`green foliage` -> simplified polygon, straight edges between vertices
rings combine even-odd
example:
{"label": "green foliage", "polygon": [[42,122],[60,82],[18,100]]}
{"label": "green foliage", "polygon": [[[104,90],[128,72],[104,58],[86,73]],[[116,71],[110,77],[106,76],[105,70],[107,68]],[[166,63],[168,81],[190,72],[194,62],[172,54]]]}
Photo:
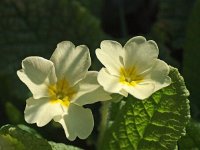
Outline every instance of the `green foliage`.
{"label": "green foliage", "polygon": [[19,125],[19,127],[18,127],[11,125],[6,125],[0,128],[0,150],[42,150],[82,150],[82,149],[68,145],[67,145],[60,143],[56,143],[51,141],[49,142],[37,134],[36,131],[24,125]]}
{"label": "green foliage", "polygon": [[[21,67],[21,60],[28,56],[36,55],[49,58],[55,48],[57,43],[64,40],[69,40],[76,44],[86,44],[90,48],[93,61],[92,68],[98,70],[101,66],[95,57],[94,50],[99,46],[101,41],[107,38],[100,26],[100,21],[95,17],[103,18],[102,23],[106,31],[111,34],[121,38],[125,41],[134,35],[147,33],[149,35],[148,39],[154,39],[160,48],[160,58],[174,66],[180,67],[183,71],[186,82],[191,92],[192,108],[193,116],[199,119],[200,113],[200,97],[198,88],[200,84],[199,78],[200,74],[199,68],[200,64],[199,58],[200,40],[200,0],[154,0],[150,1],[140,0],[120,0],[116,1],[110,0],[35,0],[34,2],[23,0],[0,0],[0,14],[1,18],[0,25],[0,50],[1,54],[0,67],[1,67],[0,76],[1,83],[0,88],[0,125],[7,123],[17,124],[24,122],[23,116],[23,112],[25,104],[25,99],[31,95],[25,87],[19,80],[16,75],[16,71]],[[101,122],[100,141],[100,149],[156,149],[164,149],[163,145],[171,149],[175,147],[176,142],[184,132],[184,127],[189,117],[189,110],[186,98],[188,94],[181,79],[176,71],[172,69],[171,76],[175,83],[151,96],[147,101],[140,101],[130,97],[118,103],[106,104],[102,111],[106,118]],[[34,150],[38,148],[38,143],[53,149],[79,149],[59,143],[48,142],[41,137],[36,131],[22,124],[17,127],[11,126],[4,126],[0,131],[0,150],[12,150],[17,149],[22,150],[27,149],[28,144],[37,144],[31,146]],[[181,138],[179,142],[179,150],[199,149],[199,123],[193,122],[187,126],[187,135]],[[48,136],[51,139],[55,139],[64,142],[66,139],[62,130],[63,135],[55,136],[56,128],[52,130],[52,126],[41,129],[41,134]],[[95,141],[96,133],[94,129],[93,136],[89,136]],[[184,58],[182,67],[182,50],[184,47]],[[92,105],[93,110],[97,110],[96,105]],[[153,23],[153,25],[150,35],[148,33]],[[110,113],[105,111],[110,108]],[[81,144],[78,141],[74,144]],[[192,6],[195,1],[194,9]],[[94,111],[94,115],[98,114]],[[29,138],[29,142],[25,141]],[[109,120],[107,123],[107,116]],[[189,17],[189,23],[187,23]]]}
{"label": "green foliage", "polygon": [[[10,137],[8,138],[7,139],[7,144],[8,146],[12,146],[14,142],[21,146],[21,145],[26,149],[33,150],[37,149],[38,150],[51,150],[51,147],[45,139],[40,138],[36,137],[33,135],[17,127],[10,125],[4,125],[0,130],[0,135],[6,137]],[[10,144],[10,145],[8,144],[9,142]]]}
{"label": "green foliage", "polygon": [[66,145],[62,143],[57,143],[50,141],[49,144],[51,145],[52,149],[53,150],[82,150],[82,149],[72,146]]}
{"label": "green foliage", "polygon": [[0,149],[3,150],[25,150],[25,148],[23,144],[15,138],[14,138],[9,135],[0,135]]}
{"label": "green foliage", "polygon": [[29,133],[39,138],[42,138],[42,136],[34,129],[27,126],[23,124],[18,124],[17,127],[27,132],[28,133]]}
{"label": "green foliage", "polygon": [[[199,102],[200,96],[199,91],[200,79],[199,81],[200,74],[200,70],[198,69],[200,65],[200,60],[199,62],[200,55],[200,51],[199,53],[200,47],[200,29],[199,31],[200,23],[200,1],[198,0],[197,0],[190,17],[188,24],[187,33],[187,37],[185,45],[184,53],[184,57],[183,64],[184,65],[183,70],[184,76],[189,89],[191,92],[191,100],[193,105],[191,106],[195,107],[200,106],[200,100]],[[200,115],[200,111],[195,111],[194,114],[195,112],[194,116],[196,117]],[[197,109],[199,108],[195,109],[193,110],[199,110]]]}
{"label": "green foliage", "polygon": [[186,136],[184,136],[180,139],[178,143],[179,147],[179,150],[199,150],[200,146],[200,123],[195,121],[190,121],[190,122],[187,127],[186,130]]}
{"label": "green foliage", "polygon": [[121,105],[120,103],[116,104],[110,108],[111,110],[110,120],[108,121],[108,125],[113,124],[106,130],[102,141],[99,149],[110,150],[117,150],[115,149],[126,150],[128,149],[133,150],[153,150],[157,149],[161,150],[176,149],[177,147],[177,142],[181,136],[185,134],[185,127],[190,117],[189,102],[187,98],[189,94],[188,90],[186,89],[185,84],[177,69],[171,67],[170,74],[172,81],[171,85],[155,93],[149,98],[145,100],[141,101],[134,98],[130,96],[124,100],[125,104]]}

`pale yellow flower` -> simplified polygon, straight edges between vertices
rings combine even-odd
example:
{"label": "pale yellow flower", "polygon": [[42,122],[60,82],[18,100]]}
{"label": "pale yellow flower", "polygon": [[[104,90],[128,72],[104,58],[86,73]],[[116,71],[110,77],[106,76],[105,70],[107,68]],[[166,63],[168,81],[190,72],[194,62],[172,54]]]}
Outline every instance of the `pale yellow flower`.
{"label": "pale yellow flower", "polygon": [[58,122],[63,126],[66,136],[70,140],[74,140],[77,136],[82,139],[84,139],[88,137],[92,131],[94,125],[93,116],[91,110],[87,108],[82,107],[83,105],[88,104],[94,103],[98,101],[102,101],[110,99],[110,97],[97,82],[97,72],[93,71],[87,71],[91,64],[91,61],[89,51],[87,47],[83,45],[76,47],[75,48],[74,44],[68,41],[65,41],[58,44],[56,49],[50,59],[50,60],[45,59],[41,57],[33,56],[25,58],[22,62],[22,69],[16,72],[17,74],[21,80],[21,81],[25,83],[32,93],[34,95],[28,99],[25,110],[25,120],[29,123],[36,123],[40,127],[45,125],[53,119],[54,121]]}
{"label": "pale yellow flower", "polygon": [[162,60],[158,59],[158,55],[159,51],[156,43],[152,40],[146,41],[145,37],[140,36],[134,37],[127,42],[123,48],[118,42],[114,41],[106,40],[101,42],[100,49],[97,49],[96,52],[97,57],[106,68],[101,69],[98,75],[98,81],[103,87],[107,92],[114,93],[118,93],[124,96],[128,96],[128,93],[139,99],[144,99],[148,97],[153,93],[162,88],[168,86],[171,82],[169,75],[168,77],[169,71],[169,66]]}

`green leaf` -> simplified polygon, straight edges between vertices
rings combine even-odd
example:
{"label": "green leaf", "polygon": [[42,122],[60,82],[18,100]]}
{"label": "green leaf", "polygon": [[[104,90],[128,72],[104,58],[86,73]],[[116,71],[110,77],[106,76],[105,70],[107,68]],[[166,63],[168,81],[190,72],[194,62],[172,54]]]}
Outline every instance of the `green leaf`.
{"label": "green leaf", "polygon": [[64,143],[57,143],[50,141],[49,142],[50,146],[51,144],[52,150],[84,150],[73,146],[62,144]]}
{"label": "green leaf", "polygon": [[23,144],[15,138],[14,138],[9,135],[0,135],[0,149],[3,150],[25,150],[25,148]]}
{"label": "green leaf", "polygon": [[18,127],[11,125],[6,125],[0,128],[0,150],[83,150],[81,149],[73,146],[62,144],[64,143],[57,143],[50,141],[49,142],[43,138],[34,130],[29,127],[26,126],[21,124],[22,125],[18,125]]}
{"label": "green leaf", "polygon": [[16,126],[23,130],[39,138],[42,138],[42,136],[34,129],[30,127],[23,124],[19,124]]}
{"label": "green leaf", "polygon": [[12,149],[15,150],[22,150],[16,148],[19,147],[23,147],[24,149],[35,150],[51,150],[51,146],[48,143],[48,141],[42,138],[39,138],[27,132],[26,131],[12,125],[6,125],[2,127],[1,127],[0,131],[0,135],[3,139],[7,139],[3,141],[3,147],[1,148],[9,147],[13,147],[17,149]]}
{"label": "green leaf", "polygon": [[198,0],[197,0],[193,8],[193,10],[190,16],[187,28],[186,41],[184,51],[183,68],[183,72],[188,88],[191,92],[191,104],[194,104],[190,106],[193,108],[194,112],[193,116],[195,117],[199,117],[200,113],[199,111],[196,111],[199,106],[200,108],[200,96],[199,91],[200,79],[199,81],[200,73],[200,69],[198,69],[200,65],[200,60],[199,62],[200,54],[200,30],[199,31],[200,23],[200,1]]}
{"label": "green leaf", "polygon": [[178,141],[179,149],[180,150],[199,150],[200,146],[200,123],[195,121],[191,121],[188,125],[186,129],[186,136],[184,136]]}
{"label": "green leaf", "polygon": [[[105,134],[102,141],[99,145],[99,149],[108,150],[117,150],[115,149],[126,150],[128,149],[133,150],[170,150],[177,149],[177,142],[185,132],[185,127],[190,117],[190,110],[188,97],[189,93],[185,86],[184,80],[180,75],[177,69],[171,67],[169,76],[170,76],[172,80],[172,84],[169,86],[160,90],[147,99],[142,101],[130,96],[121,103],[125,103],[121,107],[115,106],[118,104],[112,104],[111,109],[110,119],[107,125],[110,125],[105,132]],[[118,110],[111,110],[116,109]],[[114,114],[111,113],[114,112]]]}

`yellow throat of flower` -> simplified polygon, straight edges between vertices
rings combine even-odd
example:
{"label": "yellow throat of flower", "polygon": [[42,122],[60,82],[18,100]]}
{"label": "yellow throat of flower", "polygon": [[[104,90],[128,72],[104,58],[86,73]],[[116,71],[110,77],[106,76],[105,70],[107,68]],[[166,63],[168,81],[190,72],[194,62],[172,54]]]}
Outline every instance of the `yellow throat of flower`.
{"label": "yellow throat of flower", "polygon": [[135,67],[126,68],[122,67],[120,69],[120,77],[119,79],[120,83],[130,86],[135,86],[139,83],[142,82],[143,78],[140,74],[139,76],[138,73]]}
{"label": "yellow throat of flower", "polygon": [[58,80],[56,84],[49,85],[48,88],[49,95],[51,103],[59,103],[65,106],[69,106],[71,100],[76,93],[76,91],[71,87],[70,86],[68,82],[66,81],[68,80],[63,79],[62,80]]}

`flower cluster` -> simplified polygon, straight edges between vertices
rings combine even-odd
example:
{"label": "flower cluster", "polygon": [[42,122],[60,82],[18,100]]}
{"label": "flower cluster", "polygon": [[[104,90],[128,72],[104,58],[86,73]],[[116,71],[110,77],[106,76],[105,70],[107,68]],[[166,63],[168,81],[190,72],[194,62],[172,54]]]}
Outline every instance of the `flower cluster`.
{"label": "flower cluster", "polygon": [[88,137],[92,131],[94,124],[93,116],[91,110],[82,106],[100,101],[105,101],[111,99],[110,93],[118,93],[126,97],[128,93],[139,99],[144,99],[148,97],[153,93],[158,90],[169,85],[172,82],[168,75],[169,71],[168,65],[164,62],[158,59],[158,47],[154,41],[148,41],[143,37],[138,36],[131,39],[122,47],[118,42],[106,40],[101,42],[101,48],[96,50],[97,57],[106,68],[102,68],[99,73],[95,71],[88,71],[91,64],[91,60],[88,48],[84,45],[82,45],[75,47],[73,43],[66,41],[59,43],[56,49],[49,60],[36,56],[27,57],[22,62],[22,69],[17,71],[17,74],[21,81],[24,82],[32,93],[32,97],[28,98],[26,102],[25,115],[26,122],[31,123],[35,123],[40,127],[45,125],[52,120],[61,124],[64,129],[66,136],[69,140],[73,140],[77,137],[84,139]]}

